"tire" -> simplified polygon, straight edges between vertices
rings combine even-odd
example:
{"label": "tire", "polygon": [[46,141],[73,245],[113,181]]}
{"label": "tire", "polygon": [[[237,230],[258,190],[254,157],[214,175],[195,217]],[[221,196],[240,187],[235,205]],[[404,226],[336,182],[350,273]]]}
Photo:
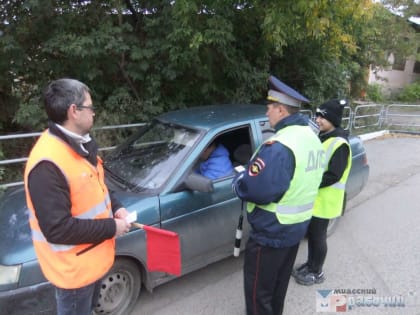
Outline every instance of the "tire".
{"label": "tire", "polygon": [[98,315],[102,314],[113,315],[125,315],[130,313],[136,304],[141,290],[141,271],[133,261],[123,258],[119,259],[117,258],[109,272],[103,277],[100,292],[95,312]]}

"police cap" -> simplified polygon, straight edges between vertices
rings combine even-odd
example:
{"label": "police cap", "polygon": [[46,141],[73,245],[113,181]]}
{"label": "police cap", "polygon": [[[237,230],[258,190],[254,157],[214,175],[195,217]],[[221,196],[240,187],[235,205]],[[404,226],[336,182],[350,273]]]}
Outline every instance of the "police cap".
{"label": "police cap", "polygon": [[309,103],[309,100],[305,97],[292,88],[287,85],[275,77],[273,75],[269,77],[270,88],[268,92],[267,100],[273,102],[282,104],[294,107],[300,107],[302,102]]}

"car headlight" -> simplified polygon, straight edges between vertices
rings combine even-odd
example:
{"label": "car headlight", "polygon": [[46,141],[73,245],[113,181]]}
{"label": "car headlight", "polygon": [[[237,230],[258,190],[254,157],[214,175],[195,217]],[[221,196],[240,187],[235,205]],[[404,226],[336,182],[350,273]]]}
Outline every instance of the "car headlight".
{"label": "car headlight", "polygon": [[3,285],[17,283],[19,278],[21,267],[21,265],[8,266],[4,266],[0,265],[0,285]]}

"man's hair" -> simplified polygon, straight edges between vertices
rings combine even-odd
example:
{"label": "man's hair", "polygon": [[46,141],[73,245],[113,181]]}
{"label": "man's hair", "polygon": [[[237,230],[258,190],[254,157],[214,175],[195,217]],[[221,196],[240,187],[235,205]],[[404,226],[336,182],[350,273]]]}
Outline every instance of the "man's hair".
{"label": "man's hair", "polygon": [[291,115],[299,112],[300,110],[300,108],[299,107],[291,106],[281,103],[270,103],[276,106],[283,106],[283,107],[288,113],[289,114]]}
{"label": "man's hair", "polygon": [[297,113],[301,110],[300,109],[299,107],[291,106],[283,104],[281,104],[286,110],[290,115]]}
{"label": "man's hair", "polygon": [[72,104],[79,106],[83,105],[85,98],[85,93],[90,93],[90,89],[83,83],[75,79],[63,78],[51,82],[44,90],[43,95],[44,106],[49,119],[54,122],[61,125],[68,119],[67,114],[68,107]]}

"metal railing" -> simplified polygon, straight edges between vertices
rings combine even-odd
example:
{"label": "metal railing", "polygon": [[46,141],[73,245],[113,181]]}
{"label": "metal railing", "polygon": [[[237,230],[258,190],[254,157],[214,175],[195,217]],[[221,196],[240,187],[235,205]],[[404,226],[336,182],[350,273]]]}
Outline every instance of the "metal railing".
{"label": "metal railing", "polygon": [[384,113],[383,123],[388,126],[392,126],[402,130],[403,131],[415,131],[420,128],[420,105],[397,104],[393,104],[386,107],[385,114]]}
{"label": "metal railing", "polygon": [[[402,104],[392,104],[388,105],[378,104],[357,105],[354,109],[348,106],[345,107],[342,121],[342,128],[358,133],[363,130],[379,130],[385,128],[392,131],[407,132],[413,132],[420,133],[420,105]],[[145,125],[145,123],[114,125],[93,128],[93,132],[100,131],[121,129],[137,127]],[[42,132],[34,132],[36,133],[17,134],[0,136],[0,141],[7,141],[19,139],[38,137]],[[16,158],[6,159],[0,160],[0,168],[12,165],[26,162],[27,157],[18,157]],[[4,184],[0,184],[0,187],[10,187],[24,184],[21,180]],[[312,119],[315,119],[315,114],[310,110],[301,110],[302,114],[306,115]],[[116,145],[100,147],[100,151],[112,150]]]}
{"label": "metal railing", "polygon": [[[0,136],[0,141],[8,141],[12,140],[30,138],[39,137],[41,134],[41,132],[35,132],[33,133],[18,134],[4,135]],[[111,130],[131,128],[139,127],[145,125],[145,123],[135,123],[131,124],[113,125],[92,128],[94,132],[100,130]],[[20,158],[15,158],[0,160],[0,166],[6,166],[15,164],[24,163],[27,161],[27,157],[18,157]],[[22,185],[24,181],[15,181],[17,182],[12,182],[4,184],[0,184],[0,187],[6,188],[11,187]],[[107,151],[112,149],[116,147],[114,144],[113,146],[108,146],[100,147],[98,151]]]}
{"label": "metal railing", "polygon": [[352,128],[357,129],[369,127],[380,126],[382,120],[384,105],[372,104],[368,104],[366,105],[360,105],[356,107],[354,111],[353,121]]}

